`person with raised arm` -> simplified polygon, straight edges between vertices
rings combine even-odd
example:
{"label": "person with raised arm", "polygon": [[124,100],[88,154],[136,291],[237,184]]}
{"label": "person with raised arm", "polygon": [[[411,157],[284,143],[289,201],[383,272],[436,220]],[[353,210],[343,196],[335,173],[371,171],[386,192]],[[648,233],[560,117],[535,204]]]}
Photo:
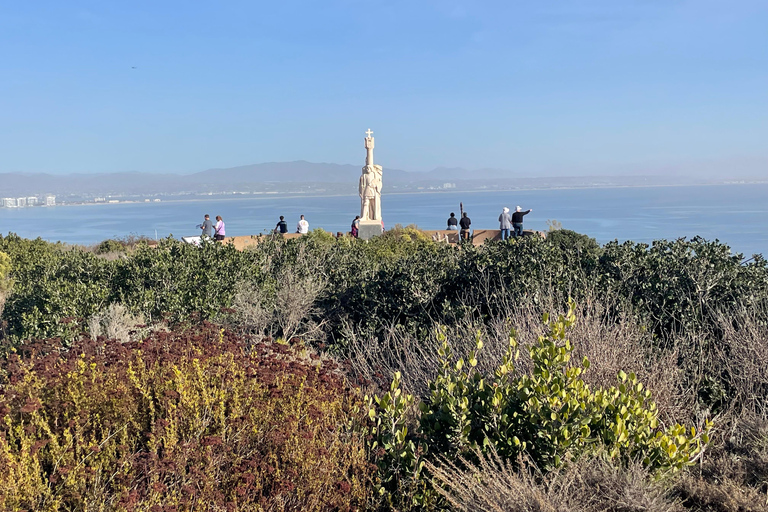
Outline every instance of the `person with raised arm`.
{"label": "person with raised arm", "polygon": [[519,236],[523,236],[523,217],[532,211],[532,209],[528,209],[527,211],[522,211],[522,207],[517,206],[515,211],[512,215],[512,219],[513,235],[515,238]]}

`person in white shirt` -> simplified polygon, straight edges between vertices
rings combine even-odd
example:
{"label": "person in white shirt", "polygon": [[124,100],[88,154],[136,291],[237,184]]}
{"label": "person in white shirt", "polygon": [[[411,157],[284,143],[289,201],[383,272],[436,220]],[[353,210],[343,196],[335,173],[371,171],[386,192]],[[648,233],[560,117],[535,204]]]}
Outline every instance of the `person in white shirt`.
{"label": "person in white shirt", "polygon": [[303,234],[307,234],[308,233],[309,225],[308,221],[306,221],[304,215],[301,215],[299,221],[297,225],[297,233]]}

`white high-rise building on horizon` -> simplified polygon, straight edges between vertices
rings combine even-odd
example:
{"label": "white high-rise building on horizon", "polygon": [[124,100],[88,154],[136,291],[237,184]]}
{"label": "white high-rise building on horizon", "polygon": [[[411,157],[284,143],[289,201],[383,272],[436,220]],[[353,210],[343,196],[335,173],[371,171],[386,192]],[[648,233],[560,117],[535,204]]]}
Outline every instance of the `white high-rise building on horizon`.
{"label": "white high-rise building on horizon", "polygon": [[45,205],[48,206],[55,206],[56,202],[56,196],[54,195],[46,195],[45,198]]}
{"label": "white high-rise building on horizon", "polygon": [[3,207],[15,207],[17,206],[15,198],[4,198],[3,197],[2,202]]}

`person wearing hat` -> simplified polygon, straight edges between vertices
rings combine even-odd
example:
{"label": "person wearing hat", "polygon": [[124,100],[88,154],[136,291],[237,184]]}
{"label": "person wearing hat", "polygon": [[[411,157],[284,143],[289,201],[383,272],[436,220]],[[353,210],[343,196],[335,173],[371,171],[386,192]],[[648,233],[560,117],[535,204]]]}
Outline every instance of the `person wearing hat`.
{"label": "person wearing hat", "polygon": [[516,211],[512,215],[512,219],[513,235],[515,238],[523,235],[523,217],[532,211],[532,209],[527,209],[529,210],[523,212],[520,206],[516,206]]}
{"label": "person wearing hat", "polygon": [[508,239],[510,234],[511,224],[511,217],[509,213],[509,208],[504,207],[502,212],[499,218],[501,234],[501,240],[503,241]]}

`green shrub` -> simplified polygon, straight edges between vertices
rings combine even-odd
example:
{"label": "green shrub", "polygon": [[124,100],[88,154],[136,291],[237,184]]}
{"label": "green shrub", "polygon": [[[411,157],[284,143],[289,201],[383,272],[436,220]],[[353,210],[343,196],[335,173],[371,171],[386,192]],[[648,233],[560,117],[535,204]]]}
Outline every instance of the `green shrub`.
{"label": "green shrub", "polygon": [[11,258],[5,253],[0,251],[0,329],[2,329],[3,325],[1,320],[7,296],[12,286],[13,282],[9,277],[9,275],[11,268]]}
{"label": "green shrub", "polygon": [[118,241],[109,239],[103,241],[97,245],[94,251],[97,254],[105,254],[115,252],[126,252],[126,246]]}
{"label": "green shrub", "polygon": [[573,253],[579,256],[588,256],[595,257],[600,255],[601,248],[595,239],[588,236],[571,230],[558,228],[550,231],[547,235],[547,241],[551,244],[558,246],[562,250]]}
{"label": "green shrub", "polygon": [[113,269],[110,263],[88,252],[80,250],[62,250],[55,248],[33,255],[24,255],[13,260],[14,288],[6,303],[4,317],[8,323],[7,329],[14,346],[23,340],[57,337],[67,346],[84,330],[85,319],[104,309],[110,301],[110,280]]}
{"label": "green shrub", "polygon": [[415,400],[413,396],[402,392],[400,385],[401,376],[399,372],[394,375],[389,391],[381,396],[366,396],[370,426],[369,452],[377,466],[379,478],[377,482],[378,494],[385,507],[396,510],[418,510],[434,508],[438,502],[438,496],[432,489],[423,473],[425,462],[424,444],[419,442],[419,437],[409,433],[408,425],[410,416],[415,412],[414,408]]}
{"label": "green shrub", "polygon": [[198,330],[179,333],[159,333],[137,343],[79,341],[64,353],[49,344],[27,346],[3,365],[0,399],[0,504],[2,510],[74,511],[97,510],[235,510],[348,510],[364,508],[370,497],[370,476],[358,414],[361,404],[339,378],[332,364],[322,363],[302,347],[264,343],[250,346],[234,335],[209,325]]}
{"label": "green shrub", "polygon": [[610,242],[604,246],[599,263],[599,289],[613,292],[627,301],[640,320],[650,325],[663,341],[680,332],[692,330],[709,330],[716,324],[718,311],[737,310],[741,307],[753,308],[768,301],[768,262],[757,254],[749,264],[742,265],[742,254],[732,253],[727,245],[695,237],[691,240],[679,239],[674,241],[656,240],[651,245],[643,244]]}
{"label": "green shrub", "polygon": [[230,244],[207,244],[197,247],[171,239],[164,239],[155,248],[140,244],[128,258],[110,262],[113,272],[109,287],[111,302],[120,302],[135,313],[141,314],[151,323],[165,319],[173,323],[188,321],[192,319],[208,319],[217,315],[221,309],[231,307],[238,282],[258,271],[250,263],[252,252],[239,252]]}
{"label": "green shrub", "polygon": [[572,365],[570,359],[573,348],[566,336],[568,328],[575,322],[574,306],[571,302],[569,313],[554,320],[545,319],[549,330],[529,350],[533,368],[531,374],[517,374],[514,365],[519,356],[517,343],[513,334],[506,355],[492,375],[482,375],[476,368],[483,344],[478,335],[476,349],[465,358],[454,359],[448,344],[444,342],[438,353],[441,369],[430,385],[430,394],[419,406],[418,431],[408,434],[407,415],[414,397],[402,394],[397,374],[389,392],[381,397],[368,399],[374,448],[381,448],[378,463],[390,490],[406,475],[421,478],[425,456],[456,457],[491,451],[506,460],[514,461],[521,455],[527,456],[543,471],[553,470],[587,455],[601,454],[621,462],[640,461],[652,471],[676,471],[692,463],[708,441],[709,422],[701,434],[677,424],[664,429],[659,424],[657,411],[649,393],[633,374],[619,373],[617,386],[606,389],[591,390],[581,377],[583,369],[590,366],[586,358],[578,365]]}
{"label": "green shrub", "polygon": [[443,453],[461,453],[492,446],[501,456],[512,459],[525,452],[541,469],[548,470],[577,459],[586,453],[605,449],[612,459],[640,460],[651,469],[680,469],[694,459],[708,439],[705,432],[701,437],[679,425],[662,430],[659,425],[656,407],[647,391],[634,375],[619,372],[617,386],[604,390],[591,390],[581,377],[584,368],[590,367],[586,357],[580,366],[570,364],[572,346],[565,334],[576,319],[572,303],[568,315],[548,322],[548,335],[539,337],[538,343],[529,349],[533,369],[530,375],[515,375],[514,363],[519,357],[516,339],[512,336],[507,354],[492,376],[485,376],[474,370],[482,343],[478,338],[477,350],[469,355],[466,368],[462,358],[453,363],[448,343],[444,343],[439,354],[442,370],[430,386],[431,393],[427,401],[421,404],[420,431],[426,436],[428,445]]}
{"label": "green shrub", "polygon": [[11,269],[11,259],[9,255],[3,252],[0,252],[0,292],[7,291],[10,286],[10,281],[9,276]]}

